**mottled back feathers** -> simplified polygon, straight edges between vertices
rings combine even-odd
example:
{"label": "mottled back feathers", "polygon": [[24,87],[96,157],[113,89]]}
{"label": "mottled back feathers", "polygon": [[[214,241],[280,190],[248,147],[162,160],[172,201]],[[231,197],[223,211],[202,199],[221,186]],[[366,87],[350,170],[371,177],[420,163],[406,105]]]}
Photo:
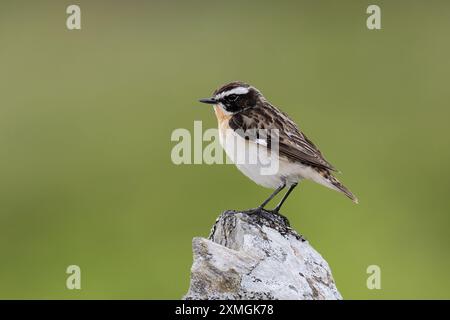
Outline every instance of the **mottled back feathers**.
{"label": "mottled back feathers", "polygon": [[[246,131],[252,132],[252,129],[264,129],[269,130],[278,129],[279,135],[279,153],[281,157],[284,157],[293,162],[298,162],[319,168],[333,171],[337,171],[323,156],[318,148],[302,133],[294,122],[284,113],[266,101],[263,105],[247,109],[233,115],[229,121],[229,127],[241,134]],[[246,138],[255,141],[261,137],[246,134]],[[270,144],[267,146],[270,148]]]}

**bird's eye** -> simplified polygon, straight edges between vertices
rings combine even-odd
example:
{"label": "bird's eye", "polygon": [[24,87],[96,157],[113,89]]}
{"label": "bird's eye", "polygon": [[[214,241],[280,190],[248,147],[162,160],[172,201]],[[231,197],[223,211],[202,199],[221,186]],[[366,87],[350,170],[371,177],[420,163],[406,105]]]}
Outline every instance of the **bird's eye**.
{"label": "bird's eye", "polygon": [[231,95],[226,98],[230,101],[236,101],[238,97],[238,95],[234,94]]}

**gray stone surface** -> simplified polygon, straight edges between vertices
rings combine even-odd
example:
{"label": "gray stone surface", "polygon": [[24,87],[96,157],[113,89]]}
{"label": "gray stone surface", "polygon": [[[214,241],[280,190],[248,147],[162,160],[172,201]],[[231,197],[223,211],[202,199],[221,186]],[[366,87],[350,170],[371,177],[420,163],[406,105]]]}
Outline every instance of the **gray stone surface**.
{"label": "gray stone surface", "polygon": [[183,299],[298,299],[302,300],[323,299],[342,299],[335,285],[329,266],[319,253],[313,249],[309,243],[290,227],[287,219],[279,215],[275,215],[266,211],[253,212],[247,211],[240,212],[232,211],[227,211],[220,215],[215,224],[208,239],[198,237],[193,239],[193,250],[194,260],[191,270],[190,289]]}

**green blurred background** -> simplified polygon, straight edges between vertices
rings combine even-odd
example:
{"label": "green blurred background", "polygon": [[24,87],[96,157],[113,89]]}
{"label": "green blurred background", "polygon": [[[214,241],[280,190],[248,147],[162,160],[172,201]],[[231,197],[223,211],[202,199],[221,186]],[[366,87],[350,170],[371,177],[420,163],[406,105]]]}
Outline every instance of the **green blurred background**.
{"label": "green blurred background", "polygon": [[[346,299],[450,298],[450,170],[449,111],[450,39],[450,3],[446,1],[126,1],[0,1],[0,298],[98,298],[179,299],[187,291],[192,260],[191,238],[205,235],[222,210],[254,207],[271,192],[254,184],[230,165],[174,165],[171,161],[171,132],[178,127],[192,130],[194,120],[202,120],[204,129],[217,126],[212,110],[195,102],[230,80],[242,80],[257,86],[268,99],[291,115],[331,162],[344,173],[340,177],[361,200],[357,206],[340,194],[306,181],[287,202],[283,211],[293,224],[329,262],[339,290]],[[82,31],[66,30],[66,7],[72,3],[82,6]],[[375,2],[382,9],[382,31],[371,31],[366,28],[366,7]],[[66,290],[66,266],[74,264],[82,267],[82,290]],[[382,290],[368,290],[366,268],[373,264],[382,267]]]}

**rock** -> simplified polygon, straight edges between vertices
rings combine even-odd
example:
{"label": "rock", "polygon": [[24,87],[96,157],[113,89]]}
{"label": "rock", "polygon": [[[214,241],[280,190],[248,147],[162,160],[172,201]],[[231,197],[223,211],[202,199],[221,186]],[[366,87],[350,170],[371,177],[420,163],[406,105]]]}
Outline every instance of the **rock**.
{"label": "rock", "polygon": [[191,270],[190,289],[183,299],[287,299],[291,300],[342,299],[336,287],[328,264],[311,246],[306,240],[290,227],[289,222],[285,217],[264,210],[260,211],[227,211],[220,215],[213,227],[209,239],[193,238],[193,250],[194,260]]}

